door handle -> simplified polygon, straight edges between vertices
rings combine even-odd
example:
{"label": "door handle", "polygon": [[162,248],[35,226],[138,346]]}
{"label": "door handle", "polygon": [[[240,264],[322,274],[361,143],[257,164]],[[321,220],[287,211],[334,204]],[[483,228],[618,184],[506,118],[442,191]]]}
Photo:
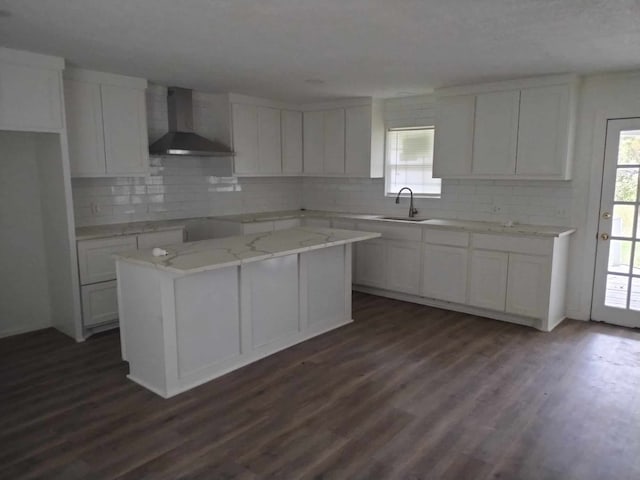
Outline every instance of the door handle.
{"label": "door handle", "polygon": [[604,241],[610,240],[609,239],[610,237],[608,233],[602,233],[600,236],[600,238]]}
{"label": "door handle", "polygon": [[604,219],[610,219],[612,218],[612,214],[608,212],[603,212],[605,213],[602,213],[601,217]]}

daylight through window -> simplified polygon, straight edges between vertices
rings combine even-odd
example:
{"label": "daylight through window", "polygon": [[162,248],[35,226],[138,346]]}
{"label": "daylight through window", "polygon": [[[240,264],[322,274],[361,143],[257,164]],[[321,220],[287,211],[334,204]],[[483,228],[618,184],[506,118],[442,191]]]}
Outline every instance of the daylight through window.
{"label": "daylight through window", "polygon": [[432,178],[433,162],[434,127],[414,127],[412,128],[399,128],[389,129],[387,135],[387,149],[385,178],[386,194],[391,195],[396,194],[400,188],[407,186],[412,189],[415,195],[440,197],[441,188],[441,180]]}

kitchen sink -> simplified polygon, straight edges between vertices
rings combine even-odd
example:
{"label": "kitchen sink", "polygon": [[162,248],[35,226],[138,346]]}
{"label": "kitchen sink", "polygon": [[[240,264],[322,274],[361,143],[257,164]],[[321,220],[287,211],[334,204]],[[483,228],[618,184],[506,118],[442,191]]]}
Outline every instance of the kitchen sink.
{"label": "kitchen sink", "polygon": [[387,220],[402,221],[420,222],[428,220],[427,218],[419,217],[397,216],[380,216],[379,219]]}

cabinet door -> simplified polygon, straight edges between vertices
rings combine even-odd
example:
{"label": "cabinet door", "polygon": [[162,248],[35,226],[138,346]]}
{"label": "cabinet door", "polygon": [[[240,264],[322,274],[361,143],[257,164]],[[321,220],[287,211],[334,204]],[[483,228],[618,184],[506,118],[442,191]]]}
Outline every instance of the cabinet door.
{"label": "cabinet door", "polygon": [[568,85],[522,89],[521,93],[518,138],[516,174],[520,176],[559,178],[564,180],[567,171],[568,153],[569,104],[570,92]]}
{"label": "cabinet door", "polygon": [[520,93],[517,91],[496,92],[477,95],[476,100],[472,171],[474,175],[501,176],[511,176],[515,175],[519,101]]}
{"label": "cabinet door", "polygon": [[156,232],[143,233],[138,235],[137,240],[138,249],[150,249],[174,244],[183,243],[184,237],[184,233],[182,229],[177,230],[172,230]]}
{"label": "cabinet door", "polygon": [[348,175],[359,177],[370,177],[371,171],[370,165],[371,159],[372,110],[371,105],[350,107],[345,109],[346,125],[345,154],[345,170]]}
{"label": "cabinet door", "polygon": [[303,151],[302,112],[283,110],[281,113],[282,139],[282,167],[283,173],[296,174],[301,174],[303,170]]}
{"label": "cabinet door", "polygon": [[233,137],[233,146],[235,153],[234,161],[235,165],[234,171],[239,174],[258,174],[258,112],[256,106],[249,105],[233,104],[232,109]]}
{"label": "cabinet door", "polygon": [[443,178],[461,176],[469,176],[471,171],[475,106],[475,96],[471,95],[443,97],[437,103],[434,138],[433,176]]}
{"label": "cabinet door", "polygon": [[61,75],[60,71],[8,63],[1,63],[0,68],[0,129],[9,130],[48,131],[62,129]]}
{"label": "cabinet door", "polygon": [[387,275],[386,288],[389,290],[418,295],[420,291],[421,251],[421,244],[417,242],[388,241],[386,247]]}
{"label": "cabinet door", "polygon": [[146,102],[144,90],[110,85],[101,85],[106,166],[107,175],[140,175],[148,173],[149,166],[148,155],[148,136],[146,122]]}
{"label": "cabinet door", "polygon": [[354,283],[362,285],[383,288],[386,286],[386,249],[384,240],[368,240],[357,243],[356,252],[356,267]]}
{"label": "cabinet door", "polygon": [[500,252],[475,250],[471,253],[470,270],[469,293],[469,303],[475,306],[493,310],[501,311],[505,311],[505,303],[507,280],[508,258],[508,254],[504,252]]}
{"label": "cabinet door", "polygon": [[281,128],[280,110],[272,108],[262,107],[258,107],[258,168],[260,173],[267,174],[282,174]]}
{"label": "cabinet door", "polygon": [[115,269],[115,261],[112,257],[113,254],[121,252],[136,250],[137,246],[137,241],[135,235],[111,238],[88,240],[83,240],[78,242],[78,258],[81,284],[85,285],[87,284],[111,280],[115,280],[116,276]]}
{"label": "cabinet door", "polygon": [[324,173],[331,174],[345,174],[345,113],[344,109],[336,109],[330,110],[324,112]]}
{"label": "cabinet door", "polygon": [[530,317],[541,318],[546,317],[546,310],[549,305],[550,281],[550,257],[519,254],[511,253],[509,257],[508,279],[506,308],[506,312]]}
{"label": "cabinet door", "polygon": [[64,84],[70,167],[72,176],[97,176],[106,174],[105,153],[100,84],[69,80],[65,80]]}
{"label": "cabinet door", "polygon": [[425,244],[424,248],[423,269],[423,296],[435,299],[459,303],[466,303],[467,285],[468,252],[467,248]]}
{"label": "cabinet door", "polygon": [[303,158],[304,174],[322,174],[324,170],[324,112],[318,111],[316,112],[305,112],[303,116],[303,150],[304,154]]}
{"label": "cabinet door", "polygon": [[81,288],[83,326],[88,327],[116,320],[118,319],[117,287],[117,281],[112,281],[83,286]]}

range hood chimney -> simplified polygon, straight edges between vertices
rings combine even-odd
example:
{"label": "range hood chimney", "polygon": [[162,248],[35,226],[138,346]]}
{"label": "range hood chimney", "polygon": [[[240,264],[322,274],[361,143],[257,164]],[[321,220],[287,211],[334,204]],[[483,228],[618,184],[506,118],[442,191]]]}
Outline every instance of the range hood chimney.
{"label": "range hood chimney", "polygon": [[192,90],[176,87],[168,87],[167,94],[169,131],[149,147],[150,155],[229,157],[234,155],[233,151],[227,146],[220,142],[207,139],[193,132],[193,115]]}

